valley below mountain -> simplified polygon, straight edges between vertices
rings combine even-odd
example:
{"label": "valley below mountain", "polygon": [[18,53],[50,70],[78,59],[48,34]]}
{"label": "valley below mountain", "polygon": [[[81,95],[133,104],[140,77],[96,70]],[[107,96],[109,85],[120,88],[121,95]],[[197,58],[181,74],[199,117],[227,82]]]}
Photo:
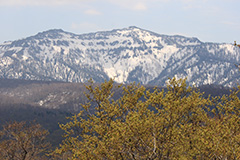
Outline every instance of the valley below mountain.
{"label": "valley below mountain", "polygon": [[[49,141],[56,147],[61,141],[63,132],[60,130],[59,125],[68,122],[66,118],[78,113],[83,110],[82,105],[89,102],[84,94],[87,93],[86,85],[89,85],[89,83],[74,83],[54,81],[21,80],[15,79],[0,79],[0,127],[7,122],[18,121],[35,121],[40,124],[50,132]],[[231,88],[221,86],[211,85],[205,85],[197,88],[201,91],[205,93],[204,96],[208,98],[208,95],[217,96],[228,95]],[[122,88],[114,88],[113,90],[114,94],[113,98],[117,99],[121,97],[123,91]],[[146,89],[150,91],[150,92],[154,90],[154,86],[149,85],[145,85]],[[92,102],[91,106],[90,111],[94,111],[97,104]],[[162,89],[166,90],[166,88],[157,87],[161,90]],[[99,85],[98,83],[93,85]]]}

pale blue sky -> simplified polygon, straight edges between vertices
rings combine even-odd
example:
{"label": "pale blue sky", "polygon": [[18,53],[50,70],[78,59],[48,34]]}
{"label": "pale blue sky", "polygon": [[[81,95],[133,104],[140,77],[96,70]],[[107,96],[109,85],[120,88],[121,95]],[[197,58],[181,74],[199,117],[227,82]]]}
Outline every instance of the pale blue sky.
{"label": "pale blue sky", "polygon": [[135,26],[162,34],[176,35],[175,34],[191,37],[196,37],[205,42],[221,42],[231,43],[235,40],[240,43],[240,0],[0,0],[0,43],[11,40],[15,40],[27,37],[49,29],[62,29],[66,31],[78,34],[124,28],[131,26]]}

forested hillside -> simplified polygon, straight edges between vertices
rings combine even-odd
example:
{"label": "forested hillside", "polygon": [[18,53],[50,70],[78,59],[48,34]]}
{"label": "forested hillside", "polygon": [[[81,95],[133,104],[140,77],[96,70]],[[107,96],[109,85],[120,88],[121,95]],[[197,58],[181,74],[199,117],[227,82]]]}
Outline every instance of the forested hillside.
{"label": "forested hillside", "polygon": [[[144,159],[148,158],[157,159],[161,156],[171,158],[191,158],[201,159],[200,156],[210,159],[218,158],[220,157],[234,159],[234,157],[239,158],[239,128],[239,110],[240,102],[237,90],[230,94],[230,88],[225,88],[221,86],[206,85],[198,88],[190,88],[184,81],[172,79],[167,88],[162,88],[151,86],[143,86],[134,84],[130,85],[120,85],[111,81],[101,84],[97,84],[90,82],[85,84],[77,83],[48,82],[38,81],[12,80],[1,80],[0,91],[0,121],[2,138],[0,142],[0,153],[7,157],[3,151],[7,144],[8,134],[6,135],[8,128],[16,136],[14,126],[18,128],[26,136],[31,136],[31,132],[26,133],[21,127],[26,127],[23,122],[27,122],[27,124],[33,120],[37,127],[39,123],[50,134],[46,134],[38,127],[39,134],[44,134],[44,141],[53,144],[48,150],[51,148],[56,150],[52,154],[48,155],[47,159],[64,159],[71,157],[91,157],[94,159],[110,159],[123,156],[123,159],[131,159],[136,155],[135,159]],[[13,138],[9,142],[15,144],[19,141]],[[75,148],[72,145],[80,147],[79,152],[75,152]],[[94,151],[94,153],[85,152],[88,148]],[[103,145],[107,150],[99,148],[99,144]],[[57,149],[58,143],[62,143],[61,147]],[[216,147],[215,141],[221,145]],[[65,131],[66,136],[62,137]],[[21,148],[14,148],[21,151]],[[213,98],[216,96],[221,96],[218,98]],[[13,121],[21,122],[19,124]],[[209,94],[213,95],[208,98]],[[155,130],[158,128],[162,130]]]}

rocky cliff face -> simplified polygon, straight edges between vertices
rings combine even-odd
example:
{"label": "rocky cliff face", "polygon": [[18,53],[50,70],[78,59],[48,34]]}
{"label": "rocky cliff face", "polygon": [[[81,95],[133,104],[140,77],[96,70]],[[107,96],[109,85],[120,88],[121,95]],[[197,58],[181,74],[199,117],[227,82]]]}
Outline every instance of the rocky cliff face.
{"label": "rocky cliff face", "polygon": [[78,35],[60,30],[51,30],[43,32],[31,37],[11,42],[6,42],[0,45],[0,77],[6,78],[44,80],[55,80],[73,82],[85,82],[90,78],[97,82],[101,82],[113,77],[115,81],[121,83],[129,83],[134,81],[143,84],[164,85],[168,78],[174,76],[178,78],[188,77],[188,81],[190,85],[194,84],[198,86],[205,84],[214,84],[228,86],[236,86],[240,77],[240,73],[234,64],[238,63],[240,58],[240,49],[232,44],[204,43],[195,38],[191,38],[180,36],[171,36],[158,34],[135,27],[131,27],[122,29]]}

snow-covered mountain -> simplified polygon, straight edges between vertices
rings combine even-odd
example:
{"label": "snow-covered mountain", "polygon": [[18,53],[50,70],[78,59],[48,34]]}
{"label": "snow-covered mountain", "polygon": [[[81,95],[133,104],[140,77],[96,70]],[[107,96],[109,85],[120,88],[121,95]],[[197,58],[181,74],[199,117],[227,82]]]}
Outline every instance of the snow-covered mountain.
{"label": "snow-covered mountain", "polygon": [[7,78],[23,79],[46,80],[56,80],[72,82],[86,82],[91,78],[97,82],[101,82],[112,77],[116,82],[125,83],[135,82],[145,84],[164,85],[168,78],[175,76],[178,78],[188,77],[188,81],[190,85],[194,84],[197,86],[205,84],[214,84],[228,86],[234,86],[239,82],[240,74],[235,64],[239,63],[240,57],[240,49],[231,44],[204,43],[196,38],[191,38],[180,36],[174,36],[162,35],[149,31],[135,27],[128,27],[130,28],[118,29],[110,31],[92,33],[79,35],[55,29],[39,33],[36,35],[23,39],[10,42],[6,42],[0,45],[0,77]]}

